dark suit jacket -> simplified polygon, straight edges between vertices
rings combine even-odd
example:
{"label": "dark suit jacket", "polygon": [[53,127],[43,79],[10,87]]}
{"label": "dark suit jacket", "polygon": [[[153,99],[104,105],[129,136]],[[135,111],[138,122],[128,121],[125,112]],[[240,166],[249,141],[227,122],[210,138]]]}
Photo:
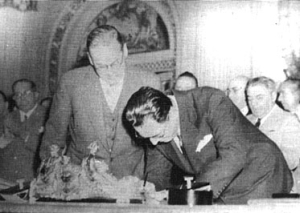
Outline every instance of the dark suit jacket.
{"label": "dark suit jacket", "polygon": [[87,66],[70,71],[63,75],[58,88],[57,92],[54,97],[41,148],[41,157],[45,158],[50,155],[49,146],[55,144],[63,149],[66,145],[66,138],[68,126],[71,125],[72,141],[68,148],[68,154],[73,162],[80,164],[83,158],[89,155],[90,151],[88,147],[92,142],[97,141],[100,148],[96,154],[96,157],[106,162],[109,167],[109,171],[118,178],[130,175],[140,176],[143,174],[144,162],[144,152],[142,147],[136,145],[130,136],[123,120],[123,114],[124,108],[132,94],[138,90],[141,86],[150,86],[159,89],[160,85],[159,77],[150,72],[146,72],[136,68],[128,67],[125,73],[125,77],[122,90],[113,113],[108,106],[99,78],[91,66]]}
{"label": "dark suit jacket", "polygon": [[14,111],[9,114],[5,120],[5,129],[11,133],[14,137],[11,143],[8,144],[4,149],[0,149],[0,177],[8,180],[15,181],[22,178],[28,181],[32,180],[34,176],[38,166],[39,161],[37,153],[43,131],[44,126],[46,118],[46,109],[42,106],[38,106],[27,120],[22,123],[20,119],[20,114],[19,110]]}
{"label": "dark suit jacket", "polygon": [[[183,94],[179,93],[174,93],[178,104],[180,117],[180,126],[183,146],[186,151],[186,156],[180,154],[176,145],[172,142],[157,145],[155,149],[148,149],[148,164],[149,180],[157,184],[158,188],[163,185],[166,186],[164,181],[168,174],[169,164],[164,161],[163,155],[173,163],[187,173],[195,176],[196,182],[210,182],[216,201],[233,204],[238,203],[245,203],[252,198],[264,198],[271,197],[272,193],[290,192],[292,185],[292,177],[285,160],[281,152],[275,144],[250,123],[224,94],[219,90],[207,87],[202,87]],[[204,137],[208,135],[213,136],[209,141],[205,142]]]}

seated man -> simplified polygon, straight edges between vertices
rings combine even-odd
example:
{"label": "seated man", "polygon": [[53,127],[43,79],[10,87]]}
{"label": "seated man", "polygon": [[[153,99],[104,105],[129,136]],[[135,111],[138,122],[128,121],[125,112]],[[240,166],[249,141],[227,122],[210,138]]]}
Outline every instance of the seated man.
{"label": "seated man", "polygon": [[14,94],[13,98],[16,102],[17,109],[13,112],[9,113],[4,122],[5,136],[6,138],[10,139],[8,144],[4,148],[0,149],[0,178],[6,179],[12,181],[16,181],[19,179],[24,179],[25,181],[29,181],[33,178],[39,162],[38,163],[37,153],[42,133],[45,120],[46,112],[45,108],[40,106],[38,102],[39,95],[35,83],[26,79],[19,79],[12,86],[13,94]]}
{"label": "seated man", "polygon": [[[296,116],[299,122],[300,122],[300,80],[298,79],[288,79],[281,83],[279,90],[279,95],[278,99],[281,103],[284,109],[290,112]],[[297,168],[293,170],[294,184],[293,191],[291,192],[299,193],[300,191],[300,167],[299,169],[300,164],[298,164]]]}
{"label": "seated man", "polygon": [[276,86],[275,82],[271,79],[266,77],[258,77],[250,80],[248,83],[246,90],[249,104],[252,114],[247,117],[261,131],[276,143],[283,153],[290,169],[291,170],[295,169],[298,165],[300,153],[300,124],[297,120],[297,118],[290,113],[283,110],[275,103],[277,96]]}
{"label": "seated man", "polygon": [[143,87],[131,96],[125,109],[126,119],[132,124],[137,136],[149,139],[153,146],[148,145],[147,166],[148,181],[153,182],[159,190],[170,186],[168,184],[171,165],[174,164],[187,173],[194,176],[196,182],[209,182],[213,191],[213,195],[216,203],[235,204],[246,204],[249,199],[270,198],[273,193],[285,193],[290,192],[292,185],[292,177],[282,153],[272,141],[258,130],[244,117],[222,91],[208,87],[200,87],[183,94],[175,92],[175,96],[167,96],[159,91],[149,87]]}
{"label": "seated man", "polygon": [[286,79],[281,85],[279,89],[279,95],[278,99],[281,103],[283,105],[284,109],[296,115],[300,123],[300,80],[298,79]]}
{"label": "seated man", "polygon": [[232,79],[229,83],[227,90],[227,94],[228,96],[232,101],[240,110],[242,113],[242,114],[246,116],[249,112],[249,108],[248,108],[246,99],[245,90],[249,78],[245,76],[237,76],[236,78]]}
{"label": "seated man", "polygon": [[193,89],[197,87],[198,87],[198,82],[197,78],[191,73],[189,72],[185,72],[181,74],[177,77],[177,78],[175,82],[174,89],[178,91],[185,91]]}

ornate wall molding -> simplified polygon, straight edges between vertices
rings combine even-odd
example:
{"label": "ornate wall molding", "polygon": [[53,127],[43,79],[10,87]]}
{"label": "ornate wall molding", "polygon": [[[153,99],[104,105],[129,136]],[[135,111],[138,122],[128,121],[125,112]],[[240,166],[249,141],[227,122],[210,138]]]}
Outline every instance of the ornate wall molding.
{"label": "ornate wall molding", "polygon": [[59,69],[59,64],[60,50],[65,33],[68,26],[77,10],[79,10],[84,0],[77,0],[72,2],[68,5],[67,6],[63,12],[63,14],[58,23],[55,30],[54,34],[52,38],[50,50],[49,69],[48,68],[49,91],[51,95],[55,92],[57,85]]}
{"label": "ornate wall molding", "polygon": [[0,7],[11,7],[18,10],[23,12],[26,11],[37,11],[37,5],[38,1],[36,0],[1,0],[0,3]]}
{"label": "ornate wall molding", "polygon": [[173,59],[165,60],[156,61],[147,63],[138,63],[133,65],[142,69],[142,70],[146,70],[153,71],[158,73],[162,72],[166,72],[173,71],[176,64],[175,59],[174,57]]}
{"label": "ornate wall molding", "polygon": [[[77,58],[72,57],[62,53],[66,49],[64,47],[70,28],[74,27],[72,25],[76,16],[87,6],[88,2],[84,0],[76,0],[69,3],[63,11],[62,14],[57,23],[51,42],[48,55],[49,63],[48,70],[49,91],[51,95],[55,92],[60,74],[66,70],[72,68],[72,66],[66,62],[72,58],[74,64],[80,55],[80,50],[82,53],[82,46],[78,45]],[[169,41],[168,52],[163,47],[163,51],[157,50],[157,52],[146,51],[141,53],[131,54],[128,61],[133,65],[156,72],[165,72],[167,71],[174,72],[176,65],[175,55],[176,49],[176,28],[172,10],[170,6],[171,1],[167,0],[161,0],[159,1],[139,1],[155,9],[155,10],[161,17],[164,23],[166,23],[169,37]],[[107,12],[109,7],[113,7],[118,3],[124,3],[121,1],[106,1],[105,7],[99,9],[98,15],[103,17],[103,13]],[[88,31],[92,23],[84,29]],[[97,21],[96,17],[93,18]]]}

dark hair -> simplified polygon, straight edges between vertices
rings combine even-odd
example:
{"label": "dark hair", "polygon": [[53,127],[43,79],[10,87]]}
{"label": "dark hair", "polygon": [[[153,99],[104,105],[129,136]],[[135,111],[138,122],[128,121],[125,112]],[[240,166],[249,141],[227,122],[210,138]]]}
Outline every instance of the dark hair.
{"label": "dark hair", "polygon": [[262,85],[266,87],[270,92],[276,92],[276,84],[273,80],[269,78],[264,76],[260,76],[260,77],[253,78],[249,80],[246,86],[246,90],[245,88],[246,92],[250,86]]}
{"label": "dark hair", "polygon": [[197,88],[198,86],[198,81],[194,74],[190,72],[187,71],[182,73],[176,78],[178,79],[180,77],[189,77],[193,79],[194,79],[196,86]]}
{"label": "dark hair", "polygon": [[4,92],[2,91],[0,91],[0,97],[1,95],[4,101],[5,102],[9,101],[8,100]]}
{"label": "dark hair", "polygon": [[12,90],[14,93],[15,86],[19,83],[26,83],[30,84],[30,89],[34,92],[36,92],[37,88],[35,83],[32,81],[28,79],[20,79],[16,81],[15,81],[12,86]]}
{"label": "dark hair", "polygon": [[154,89],[150,87],[142,87],[131,96],[125,108],[125,115],[127,120],[134,126],[138,126],[142,125],[145,117],[152,116],[152,118],[158,122],[165,122],[168,117],[169,112],[172,105],[171,101],[165,94],[158,90]]}
{"label": "dark hair", "polygon": [[[88,35],[86,45],[89,52],[90,50],[90,48],[95,44],[96,44],[101,41],[108,42],[108,43],[115,39],[119,42],[121,46],[121,50],[122,50],[124,43],[124,39],[120,32],[114,27],[109,25],[102,25],[92,30]],[[99,42],[96,42],[97,41]]]}

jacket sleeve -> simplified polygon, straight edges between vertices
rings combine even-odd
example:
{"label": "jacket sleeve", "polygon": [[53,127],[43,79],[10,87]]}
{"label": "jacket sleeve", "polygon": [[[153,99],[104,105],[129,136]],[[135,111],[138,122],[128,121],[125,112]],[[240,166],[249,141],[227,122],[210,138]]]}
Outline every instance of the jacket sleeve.
{"label": "jacket sleeve", "polygon": [[45,131],[41,145],[40,151],[40,155],[41,159],[49,158],[50,154],[50,149],[51,145],[57,145],[61,150],[65,147],[66,143],[66,139],[68,126],[71,115],[71,99],[70,94],[68,90],[68,86],[67,81],[68,83],[67,75],[63,76],[56,93],[54,96],[53,101],[50,112],[50,115],[45,127]]}
{"label": "jacket sleeve", "polygon": [[244,167],[246,161],[247,147],[243,138],[247,136],[243,134],[243,128],[247,128],[247,124],[250,124],[226,96],[220,91],[215,91],[207,100],[207,122],[211,129],[214,138],[214,142],[217,152],[217,159],[206,165],[200,173],[196,175],[196,182],[210,182],[215,198],[219,197],[220,195]]}

